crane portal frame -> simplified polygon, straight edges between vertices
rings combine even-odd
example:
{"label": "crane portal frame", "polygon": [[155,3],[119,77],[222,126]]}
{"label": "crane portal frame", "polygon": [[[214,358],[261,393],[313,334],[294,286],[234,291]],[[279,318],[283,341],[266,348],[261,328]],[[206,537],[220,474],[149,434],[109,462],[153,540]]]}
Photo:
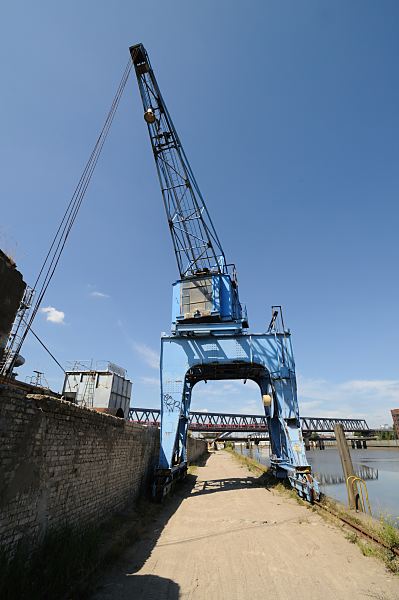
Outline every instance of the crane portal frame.
{"label": "crane portal frame", "polygon": [[299,417],[294,360],[289,332],[278,333],[274,332],[260,334],[220,335],[215,332],[208,336],[166,336],[161,338],[161,442],[159,463],[154,484],[154,495],[159,499],[168,492],[175,479],[185,475],[187,468],[187,432],[192,390],[196,382],[209,380],[250,379],[256,382],[259,387],[268,424],[272,452],[271,463],[275,476],[283,478],[287,477],[300,495],[310,501],[319,497],[318,483],[310,476],[311,470],[306,458]]}

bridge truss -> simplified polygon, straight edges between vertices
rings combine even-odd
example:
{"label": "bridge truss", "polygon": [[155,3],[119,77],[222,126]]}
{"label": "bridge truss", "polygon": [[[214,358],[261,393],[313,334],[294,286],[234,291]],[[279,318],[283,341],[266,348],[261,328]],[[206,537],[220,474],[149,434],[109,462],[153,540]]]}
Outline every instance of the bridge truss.
{"label": "bridge truss", "polygon": [[[192,431],[215,433],[222,432],[268,432],[266,416],[262,415],[246,415],[229,413],[203,412],[189,412],[188,428]],[[365,419],[348,419],[313,417],[300,417],[302,432],[306,434],[314,432],[321,433],[330,433],[334,431],[334,426],[339,423],[342,424],[345,432],[357,432],[368,433],[371,431]],[[160,426],[160,410],[148,408],[130,408],[128,417],[129,421],[145,425]]]}

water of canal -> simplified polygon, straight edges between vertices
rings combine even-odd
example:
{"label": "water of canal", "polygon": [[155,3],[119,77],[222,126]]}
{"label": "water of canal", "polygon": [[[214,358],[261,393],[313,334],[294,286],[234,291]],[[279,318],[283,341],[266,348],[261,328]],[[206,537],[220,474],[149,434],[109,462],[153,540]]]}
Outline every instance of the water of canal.
{"label": "water of canal", "polygon": [[[392,517],[399,527],[399,448],[369,448],[360,450],[351,450],[352,461],[357,475],[366,481],[372,511],[374,516],[382,515]],[[307,456],[313,472],[321,484],[321,491],[327,495],[347,504],[347,492],[338,451],[336,447],[326,447],[325,450],[313,450],[307,451]],[[263,446],[255,446],[249,451],[245,446],[241,446],[243,454],[251,457],[264,465],[269,466],[269,447]],[[236,447],[237,451],[240,452],[240,447]]]}

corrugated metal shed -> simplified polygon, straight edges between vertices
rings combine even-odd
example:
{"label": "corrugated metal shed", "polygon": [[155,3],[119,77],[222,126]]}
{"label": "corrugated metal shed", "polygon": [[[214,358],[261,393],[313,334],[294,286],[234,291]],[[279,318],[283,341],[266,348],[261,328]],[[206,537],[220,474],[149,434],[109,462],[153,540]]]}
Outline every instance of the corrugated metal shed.
{"label": "corrugated metal shed", "polygon": [[108,412],[117,416],[123,417],[127,417],[130,403],[132,388],[132,383],[127,377],[126,371],[120,367],[112,363],[97,362],[94,367],[91,362],[86,361],[80,362],[76,361],[73,365],[71,369],[66,371],[62,395],[66,399],[77,404],[104,412]]}

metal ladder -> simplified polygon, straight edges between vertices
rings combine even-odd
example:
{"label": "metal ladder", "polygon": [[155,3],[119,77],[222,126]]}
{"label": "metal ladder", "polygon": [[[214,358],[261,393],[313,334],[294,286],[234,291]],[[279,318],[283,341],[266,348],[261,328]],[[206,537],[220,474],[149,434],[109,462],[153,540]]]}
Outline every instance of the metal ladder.
{"label": "metal ladder", "polygon": [[83,395],[82,404],[88,408],[92,408],[94,402],[95,382],[95,378],[96,374],[95,371],[90,371],[87,373],[88,381]]}

